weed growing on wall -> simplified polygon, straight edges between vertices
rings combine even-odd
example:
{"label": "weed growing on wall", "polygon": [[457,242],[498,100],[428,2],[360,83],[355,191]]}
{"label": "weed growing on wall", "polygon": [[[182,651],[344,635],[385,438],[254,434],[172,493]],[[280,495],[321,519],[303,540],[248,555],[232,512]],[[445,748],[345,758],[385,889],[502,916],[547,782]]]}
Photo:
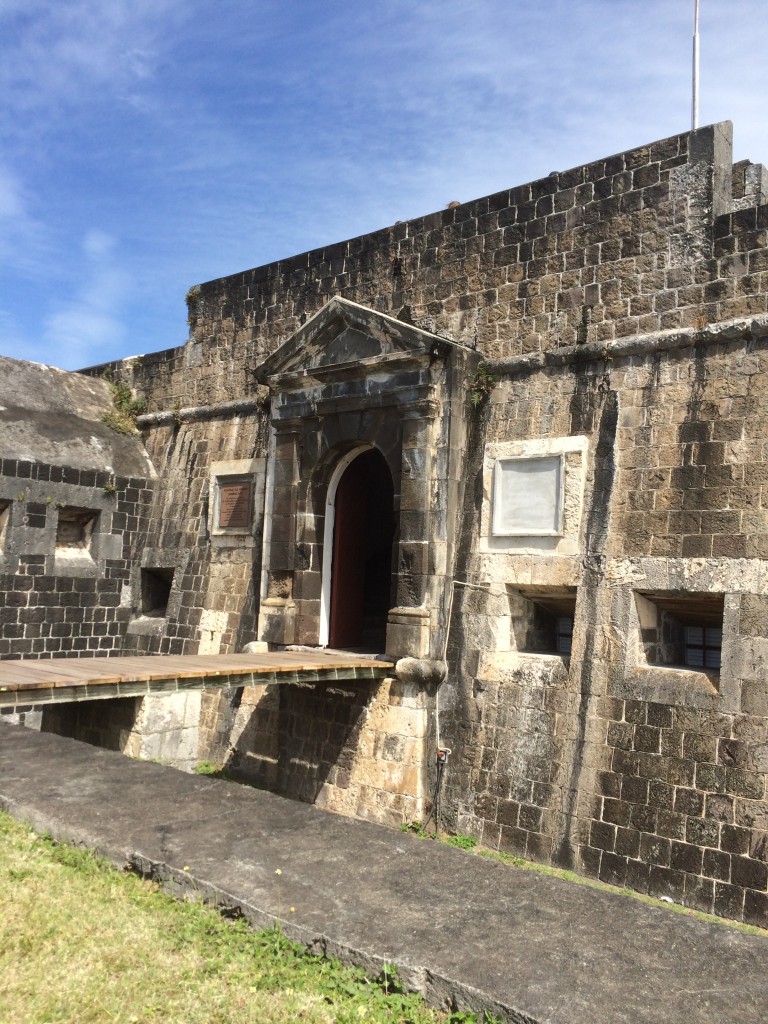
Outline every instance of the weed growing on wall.
{"label": "weed growing on wall", "polygon": [[114,379],[107,370],[102,376],[111,390],[113,408],[107,411],[102,417],[102,422],[118,432],[129,435],[138,433],[136,422],[137,417],[145,411],[146,404],[143,399],[135,397],[132,389],[121,382]]}
{"label": "weed growing on wall", "polygon": [[497,378],[489,372],[485,364],[481,362],[478,366],[474,377],[470,380],[468,388],[469,390],[470,401],[473,407],[477,407],[485,401],[498,383]]}
{"label": "weed growing on wall", "polygon": [[474,836],[462,834],[455,834],[457,835],[448,836],[445,841],[447,845],[466,850],[472,850],[477,844],[477,840]]}
{"label": "weed growing on wall", "polygon": [[188,311],[187,320],[188,324],[192,330],[196,326],[199,314],[198,307],[201,297],[201,289],[200,285],[193,285],[188,291],[185,297]]}

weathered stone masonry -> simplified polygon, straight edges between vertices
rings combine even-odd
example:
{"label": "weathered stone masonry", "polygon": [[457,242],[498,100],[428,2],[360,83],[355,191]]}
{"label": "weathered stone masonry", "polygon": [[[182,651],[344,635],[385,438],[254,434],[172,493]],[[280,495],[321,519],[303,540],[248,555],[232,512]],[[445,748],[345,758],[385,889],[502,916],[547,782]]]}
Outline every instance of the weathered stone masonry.
{"label": "weathered stone masonry", "polygon": [[[378,451],[393,493],[394,540],[385,647],[401,661],[397,677],[375,691],[310,687],[202,697],[195,740],[188,708],[178,729],[185,764],[196,755],[221,757],[250,778],[343,812],[393,823],[425,814],[437,743],[451,749],[442,804],[447,824],[490,845],[759,925],[768,923],[768,560],[768,402],[768,176],[760,164],[732,163],[730,125],[721,124],[667,139],[435,214],[191,289],[188,344],[111,368],[148,402],[139,425],[158,480],[142,499],[142,516],[117,521],[130,551],[120,569],[134,596],[116,631],[124,650],[188,653],[237,650],[246,642],[319,644],[329,640],[336,487],[360,453]],[[224,527],[218,511],[225,485],[251,481],[249,526]],[[162,615],[137,615],[135,593],[150,579],[172,581]],[[44,653],[35,640],[16,619],[4,635],[4,655]]]}
{"label": "weathered stone masonry", "polygon": [[0,619],[0,657],[39,656],[85,653],[104,656],[122,649],[126,625],[139,612],[137,591],[131,587],[133,565],[139,550],[139,530],[152,498],[156,475],[139,439],[114,432],[101,418],[113,408],[108,384],[39,365],[4,358],[0,362],[0,416],[3,436],[0,481]]}
{"label": "weathered stone masonry", "polygon": [[[477,834],[486,844],[541,859],[570,864],[604,879],[727,915],[765,922],[765,816],[766,688],[762,663],[766,576],[761,551],[767,525],[760,482],[766,468],[761,404],[750,397],[766,368],[765,336],[724,343],[716,330],[692,347],[585,363],[577,375],[525,369],[511,377],[507,394],[499,387],[486,414],[485,434],[530,440],[542,429],[538,410],[531,419],[522,409],[548,408],[548,434],[586,433],[598,458],[588,479],[582,550],[577,558],[469,553],[465,567],[470,578],[487,582],[488,595],[473,591],[463,604],[464,614],[486,626],[478,644],[457,623],[453,633],[462,681],[450,694],[455,763],[449,781],[457,828]],[[710,597],[723,625],[722,666],[718,675],[659,665],[646,656],[641,616],[651,598],[677,601],[680,612]],[[513,627],[520,599],[532,586],[577,586],[572,656],[566,671],[561,658],[516,650]]]}

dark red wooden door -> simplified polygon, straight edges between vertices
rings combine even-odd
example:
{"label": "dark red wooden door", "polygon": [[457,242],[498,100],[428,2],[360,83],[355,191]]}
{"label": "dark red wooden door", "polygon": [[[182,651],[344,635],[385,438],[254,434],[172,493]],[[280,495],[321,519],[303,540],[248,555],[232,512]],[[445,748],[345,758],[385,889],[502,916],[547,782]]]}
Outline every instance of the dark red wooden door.
{"label": "dark red wooden door", "polygon": [[364,587],[364,576],[362,570],[362,556],[365,536],[366,502],[365,486],[367,477],[364,455],[354,459],[342,476],[337,488],[335,505],[329,643],[333,647],[358,646],[362,633],[362,614]]}
{"label": "dark red wooden door", "polygon": [[329,635],[329,646],[344,648],[369,647],[383,651],[386,631],[386,619],[390,601],[392,544],[394,529],[392,480],[385,460],[378,450],[371,449],[356,457],[343,474],[337,488],[335,506]]}

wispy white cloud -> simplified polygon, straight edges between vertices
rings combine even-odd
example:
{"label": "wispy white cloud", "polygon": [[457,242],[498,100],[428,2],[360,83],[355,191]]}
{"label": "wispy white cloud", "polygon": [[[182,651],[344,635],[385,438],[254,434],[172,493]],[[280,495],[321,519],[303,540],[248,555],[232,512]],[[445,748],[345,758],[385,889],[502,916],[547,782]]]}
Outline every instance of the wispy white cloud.
{"label": "wispy white cloud", "polygon": [[69,0],[65,3],[52,3],[48,0],[30,0],[26,2],[4,3],[0,10],[0,22],[6,41],[3,60],[0,66],[0,87],[6,100],[6,110],[13,115],[22,112],[47,116],[83,99],[96,103],[150,78],[156,66],[158,42],[168,24],[183,7],[179,0],[110,0],[109,4],[96,0]]}
{"label": "wispy white cloud", "polygon": [[82,248],[86,256],[92,260],[96,261],[108,259],[115,250],[116,240],[111,236],[105,232],[99,229],[90,229],[83,238]]}
{"label": "wispy white cloud", "polygon": [[55,302],[43,322],[42,343],[58,353],[64,368],[77,368],[107,359],[106,354],[125,344],[127,333],[123,318],[132,287],[130,276],[120,267],[115,239],[99,229],[92,229],[82,239],[81,248],[84,258],[82,268],[82,281],[73,295]]}
{"label": "wispy white cloud", "polygon": [[0,265],[8,266],[11,262],[19,269],[24,268],[28,273],[43,265],[47,233],[43,224],[32,212],[33,199],[29,190],[15,171],[8,167],[0,164]]}
{"label": "wispy white cloud", "polygon": [[121,267],[119,250],[115,239],[99,229],[87,231],[80,245],[71,255],[72,277],[76,283],[70,293],[48,289],[40,294],[28,293],[38,301],[38,330],[33,330],[9,309],[0,307],[0,350],[9,355],[52,364],[68,369],[76,369],[109,359],[111,354],[125,346],[129,337],[125,317],[133,287],[131,276]]}
{"label": "wispy white cloud", "polygon": [[26,218],[26,206],[20,184],[14,175],[9,172],[0,169],[0,217],[4,222],[20,220]]}

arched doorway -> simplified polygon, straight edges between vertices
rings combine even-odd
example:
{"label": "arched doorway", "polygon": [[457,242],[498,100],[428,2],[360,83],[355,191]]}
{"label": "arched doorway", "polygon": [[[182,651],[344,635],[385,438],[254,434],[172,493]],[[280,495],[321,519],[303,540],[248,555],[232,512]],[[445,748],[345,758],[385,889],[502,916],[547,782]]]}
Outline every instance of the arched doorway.
{"label": "arched doorway", "polygon": [[333,493],[330,486],[326,515],[333,514],[331,558],[329,569],[330,595],[328,619],[328,643],[331,647],[364,649],[379,652],[385,650],[387,615],[391,602],[392,572],[392,546],[395,530],[393,501],[394,491],[391,473],[385,459],[377,448],[368,448],[353,456],[341,473]]}

